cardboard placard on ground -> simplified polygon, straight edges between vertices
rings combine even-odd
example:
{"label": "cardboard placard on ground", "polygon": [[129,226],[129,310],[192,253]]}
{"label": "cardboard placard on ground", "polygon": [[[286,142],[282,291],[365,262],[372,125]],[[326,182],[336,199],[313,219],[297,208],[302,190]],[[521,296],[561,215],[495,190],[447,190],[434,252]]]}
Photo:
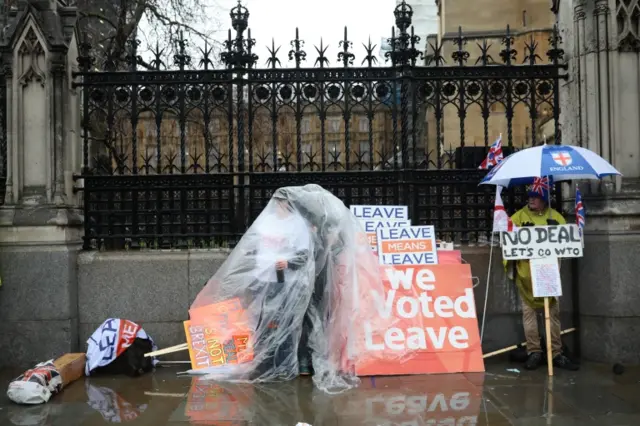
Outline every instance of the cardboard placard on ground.
{"label": "cardboard placard on ground", "polygon": [[216,303],[190,310],[191,321],[184,321],[184,326],[191,363],[194,370],[215,366],[248,362],[253,359],[253,351],[251,347],[252,333],[247,323],[247,313],[242,307],[239,298],[234,298],[229,300]]}
{"label": "cardboard placard on ground", "polygon": [[543,226],[524,227],[519,228],[515,231],[501,233],[501,237],[502,255],[505,260],[524,260],[538,258],[577,258],[583,256],[583,248],[582,237],[577,225],[573,224],[565,225]]}
{"label": "cardboard placard on ground", "polygon": [[86,360],[86,355],[83,353],[68,353],[55,360],[54,363],[55,367],[58,371],[62,379],[63,384],[63,388],[84,376]]}

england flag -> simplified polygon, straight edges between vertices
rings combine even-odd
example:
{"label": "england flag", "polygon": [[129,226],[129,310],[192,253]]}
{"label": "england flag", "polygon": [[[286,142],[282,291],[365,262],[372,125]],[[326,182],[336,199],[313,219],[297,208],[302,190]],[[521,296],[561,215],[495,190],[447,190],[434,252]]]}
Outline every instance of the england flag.
{"label": "england flag", "polygon": [[496,186],[496,192],[494,210],[493,228],[493,232],[513,232],[518,228],[513,225],[511,218],[508,215],[504,206],[501,196],[502,186]]}

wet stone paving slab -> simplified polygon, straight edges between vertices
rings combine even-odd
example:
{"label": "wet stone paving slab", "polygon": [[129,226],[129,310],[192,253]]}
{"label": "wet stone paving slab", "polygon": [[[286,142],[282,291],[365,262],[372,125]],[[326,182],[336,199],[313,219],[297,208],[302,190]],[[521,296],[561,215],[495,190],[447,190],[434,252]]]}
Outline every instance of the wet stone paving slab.
{"label": "wet stone paving slab", "polygon": [[[74,383],[46,404],[37,406],[17,406],[8,400],[4,390],[0,399],[0,425],[104,425],[116,423],[127,423],[133,425],[209,425],[232,426],[255,425],[293,426],[302,421],[315,426],[379,425],[418,426],[507,425],[530,426],[544,425],[583,426],[613,426],[640,425],[640,369],[628,369],[623,375],[614,375],[609,367],[587,364],[578,372],[557,371],[553,379],[549,381],[544,368],[534,372],[527,372],[510,364],[495,363],[487,366],[487,373],[442,375],[363,378],[359,388],[339,395],[328,395],[315,390],[309,377],[286,383],[254,385],[217,383],[176,375],[182,369],[174,367],[161,367],[154,373],[139,378],[117,377],[88,378]],[[5,390],[13,373],[1,372],[0,382]]]}

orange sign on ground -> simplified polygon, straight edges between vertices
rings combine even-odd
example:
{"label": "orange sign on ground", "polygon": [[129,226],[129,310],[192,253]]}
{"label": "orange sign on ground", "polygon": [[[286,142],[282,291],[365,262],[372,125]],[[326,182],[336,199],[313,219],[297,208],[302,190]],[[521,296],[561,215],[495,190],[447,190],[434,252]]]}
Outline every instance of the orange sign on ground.
{"label": "orange sign on ground", "polygon": [[238,298],[234,298],[221,302],[205,305],[198,308],[189,309],[190,320],[200,320],[212,316],[228,313],[233,313],[237,314],[243,311],[241,300]]}
{"label": "orange sign on ground", "polygon": [[190,311],[192,320],[183,322],[192,366],[194,370],[229,364],[235,364],[247,362],[253,360],[253,353],[250,341],[252,334],[247,323],[247,315],[237,298],[231,300],[204,306]]}
{"label": "orange sign on ground", "polygon": [[[380,270],[385,286],[384,295],[376,289],[370,289],[372,302],[367,310],[363,309],[364,304],[360,305],[358,324],[363,324],[357,333],[356,370],[357,375],[394,375],[469,372],[483,372],[484,368],[472,284],[470,266],[461,264],[421,265],[382,266]],[[366,281],[361,279],[358,284],[366,287]],[[360,288],[360,294],[366,293],[366,289]]]}

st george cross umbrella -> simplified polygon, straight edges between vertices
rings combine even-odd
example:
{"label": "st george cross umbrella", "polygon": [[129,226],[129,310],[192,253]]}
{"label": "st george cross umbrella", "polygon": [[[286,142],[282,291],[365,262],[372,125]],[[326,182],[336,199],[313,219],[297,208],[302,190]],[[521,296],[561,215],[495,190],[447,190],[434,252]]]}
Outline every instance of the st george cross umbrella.
{"label": "st george cross umbrella", "polygon": [[553,177],[554,182],[560,181],[590,179],[601,179],[606,176],[621,175],[614,167],[601,157],[590,150],[576,146],[556,145],[543,145],[522,150],[509,156],[487,174],[480,184],[498,185],[505,187],[530,184],[537,177]]}

